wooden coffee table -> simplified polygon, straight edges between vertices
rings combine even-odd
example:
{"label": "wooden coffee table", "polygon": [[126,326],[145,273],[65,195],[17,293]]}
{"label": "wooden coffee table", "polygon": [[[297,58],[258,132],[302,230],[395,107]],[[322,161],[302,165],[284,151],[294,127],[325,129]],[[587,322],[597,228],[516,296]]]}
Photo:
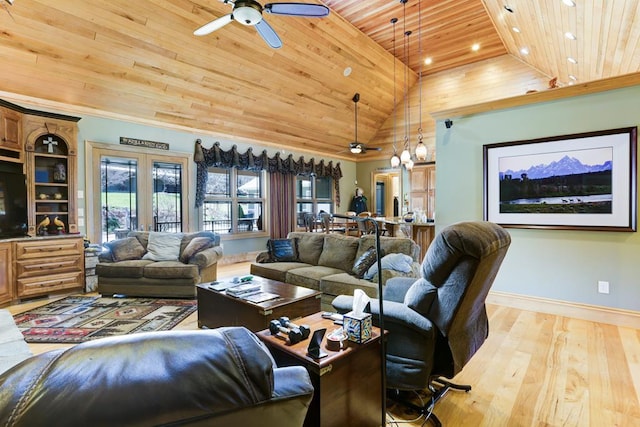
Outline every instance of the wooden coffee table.
{"label": "wooden coffee table", "polygon": [[321,303],[321,292],[269,279],[254,276],[253,282],[260,283],[262,291],[278,294],[279,298],[259,303],[253,303],[226,294],[226,291],[216,291],[209,288],[207,284],[197,284],[198,322],[199,327],[214,328],[224,326],[244,326],[254,332],[268,328],[271,319],[278,319],[282,316],[288,317],[293,321],[298,318],[320,311]]}
{"label": "wooden coffee table", "polygon": [[382,409],[381,356],[380,328],[372,327],[372,338],[363,344],[349,342],[345,349],[334,351],[328,350],[326,344],[326,336],[338,327],[330,320],[322,318],[320,312],[294,321],[298,325],[305,324],[310,326],[311,334],[319,328],[327,328],[327,332],[320,348],[329,355],[316,361],[306,354],[310,338],[293,345],[282,339],[271,334],[269,330],[258,331],[257,335],[269,348],[279,366],[301,365],[306,367],[309,373],[315,390],[312,402],[305,419],[304,427],[317,426],[327,427],[332,426],[380,426]]}

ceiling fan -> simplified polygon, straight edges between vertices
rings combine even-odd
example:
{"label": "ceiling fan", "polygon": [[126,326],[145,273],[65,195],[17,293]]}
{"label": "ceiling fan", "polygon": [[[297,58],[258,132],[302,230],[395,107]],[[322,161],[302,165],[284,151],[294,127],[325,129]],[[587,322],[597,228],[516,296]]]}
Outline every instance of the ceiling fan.
{"label": "ceiling fan", "polygon": [[357,122],[358,104],[360,97],[359,93],[355,93],[354,97],[352,99],[355,105],[354,111],[355,113],[355,140],[349,144],[349,151],[353,154],[362,154],[369,150],[381,151],[383,149],[379,147],[369,147],[362,143],[358,142],[358,133],[357,135],[358,126]]}
{"label": "ceiling fan", "polygon": [[233,8],[231,13],[223,16],[212,21],[195,30],[193,35],[200,36],[209,34],[234,21],[246,26],[254,26],[260,35],[270,47],[276,49],[282,47],[282,43],[278,35],[268,23],[263,19],[262,12],[264,11],[273,15],[278,15],[302,17],[324,17],[329,15],[329,8],[323,5],[303,3],[267,3],[264,7],[254,0],[219,0],[226,4],[231,4]]}

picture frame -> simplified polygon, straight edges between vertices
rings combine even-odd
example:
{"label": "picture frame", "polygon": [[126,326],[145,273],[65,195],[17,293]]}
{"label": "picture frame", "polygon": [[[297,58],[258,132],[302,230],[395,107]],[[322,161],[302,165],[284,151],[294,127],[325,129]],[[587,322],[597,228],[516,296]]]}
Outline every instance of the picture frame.
{"label": "picture frame", "polygon": [[637,127],[622,128],[526,140],[487,144],[483,145],[483,201],[484,219],[509,228],[525,228],[633,232],[637,231]]}

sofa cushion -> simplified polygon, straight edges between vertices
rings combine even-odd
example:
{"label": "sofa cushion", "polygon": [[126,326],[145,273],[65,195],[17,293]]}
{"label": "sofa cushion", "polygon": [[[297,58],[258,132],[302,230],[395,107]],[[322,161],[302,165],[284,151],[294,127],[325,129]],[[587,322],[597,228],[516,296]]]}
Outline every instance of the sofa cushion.
{"label": "sofa cushion", "polygon": [[190,259],[197,253],[205,249],[212,248],[215,244],[215,240],[210,237],[206,237],[197,237],[190,239],[188,244],[185,247],[180,254],[179,261],[183,263],[189,263]]}
{"label": "sofa cushion", "polygon": [[197,266],[192,264],[185,264],[178,261],[158,261],[149,264],[144,267],[143,275],[148,278],[169,279],[197,279],[199,275]]}
{"label": "sofa cushion", "polygon": [[142,258],[155,261],[177,261],[180,254],[180,248],[182,240],[182,234],[158,232],[149,232],[149,239],[147,248],[147,252]]}
{"label": "sofa cushion", "polygon": [[309,264],[298,262],[287,262],[265,263],[252,262],[250,269],[250,273],[253,275],[283,282],[286,282],[286,273],[290,270],[303,267],[309,267]]}
{"label": "sofa cushion", "polygon": [[147,260],[127,260],[113,263],[98,263],[96,266],[96,275],[100,277],[121,278],[142,278],[145,266],[154,262],[153,261]]}
{"label": "sofa cushion", "polygon": [[352,271],[353,275],[358,278],[363,278],[363,276],[367,271],[377,260],[377,252],[376,248],[372,246],[359,257],[355,262],[353,266]]}
{"label": "sofa cushion", "polygon": [[352,237],[335,234],[330,234],[325,237],[322,252],[318,261],[318,265],[336,268],[345,272],[350,272],[353,266],[357,249],[358,249],[359,239]]}
{"label": "sofa cushion", "polygon": [[320,290],[320,282],[323,277],[342,272],[341,270],[325,266],[311,266],[307,267],[303,267],[290,270],[286,272],[286,282],[294,285],[301,286],[316,290]]}
{"label": "sofa cushion", "polygon": [[299,261],[307,264],[318,265],[318,261],[323,250],[325,233],[303,232],[290,232],[288,238],[298,238],[298,247]]}
{"label": "sofa cushion", "polygon": [[294,262],[298,261],[298,255],[297,238],[293,238],[291,239],[269,239],[267,243],[270,259],[276,262]]}
{"label": "sofa cushion", "polygon": [[123,261],[128,260],[141,259],[145,253],[145,249],[135,237],[127,237],[127,238],[115,240],[104,244],[110,249],[113,261]]}
{"label": "sofa cushion", "polygon": [[338,273],[336,274],[328,275],[323,277],[320,283],[320,291],[324,294],[335,296],[342,295],[353,295],[355,289],[362,289],[370,298],[378,298],[378,288],[377,283],[370,282],[366,280],[359,279],[347,273]]}
{"label": "sofa cushion", "polygon": [[128,237],[135,237],[142,245],[145,249],[145,251],[148,245],[149,232],[141,231],[131,231],[128,233]]}

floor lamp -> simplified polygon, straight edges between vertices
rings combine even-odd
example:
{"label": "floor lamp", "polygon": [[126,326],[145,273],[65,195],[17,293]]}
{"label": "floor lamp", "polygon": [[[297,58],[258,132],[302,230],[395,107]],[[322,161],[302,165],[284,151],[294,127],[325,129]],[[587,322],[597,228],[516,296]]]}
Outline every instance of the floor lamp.
{"label": "floor lamp", "polygon": [[382,273],[380,236],[379,223],[372,217],[356,217],[338,214],[334,214],[332,217],[346,219],[358,222],[366,223],[370,222],[373,226],[375,234],[376,248],[376,258],[378,273],[378,290],[379,312],[379,326],[381,335],[380,340],[380,344],[381,362],[382,366],[381,371],[381,426],[386,426],[386,342],[384,332],[383,292]]}

